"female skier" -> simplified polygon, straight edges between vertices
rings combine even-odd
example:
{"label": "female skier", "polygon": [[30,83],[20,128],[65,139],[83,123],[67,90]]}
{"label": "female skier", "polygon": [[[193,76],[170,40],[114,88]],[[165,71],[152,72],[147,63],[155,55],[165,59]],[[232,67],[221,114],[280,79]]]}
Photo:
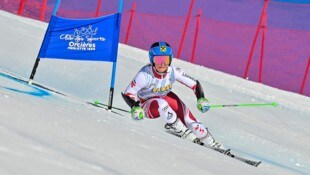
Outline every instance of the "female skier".
{"label": "female skier", "polygon": [[145,117],[152,119],[160,117],[163,118],[166,123],[165,128],[173,132],[180,137],[199,144],[203,143],[207,146],[224,149],[224,146],[219,142],[214,139],[206,127],[195,118],[191,112],[176,94],[171,91],[174,83],[177,81],[185,85],[193,90],[197,98],[197,106],[200,111],[204,113],[210,109],[210,105],[208,101],[204,96],[204,93],[199,81],[194,79],[185,73],[179,68],[171,66],[173,55],[172,50],[169,44],[165,42],[155,42],[151,47],[149,51],[149,56],[150,64],[142,67],[133,80],[128,86],[122,95],[125,101],[131,108],[131,117],[135,120],[141,120]]}

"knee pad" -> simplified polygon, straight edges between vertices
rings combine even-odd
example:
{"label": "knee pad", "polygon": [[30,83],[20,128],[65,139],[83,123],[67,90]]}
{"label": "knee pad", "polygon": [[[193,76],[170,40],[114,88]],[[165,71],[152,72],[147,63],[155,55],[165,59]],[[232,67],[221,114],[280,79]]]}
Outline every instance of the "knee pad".
{"label": "knee pad", "polygon": [[198,122],[194,122],[190,124],[189,124],[188,128],[195,134],[197,138],[202,139],[206,137],[207,137],[208,133],[208,131],[203,124],[202,124]]}

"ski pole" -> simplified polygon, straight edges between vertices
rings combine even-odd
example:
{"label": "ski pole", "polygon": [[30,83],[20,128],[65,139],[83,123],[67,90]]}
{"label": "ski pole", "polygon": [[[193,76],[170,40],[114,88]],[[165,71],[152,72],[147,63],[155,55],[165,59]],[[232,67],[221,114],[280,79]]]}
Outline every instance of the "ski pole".
{"label": "ski pole", "polygon": [[274,103],[268,103],[252,104],[221,104],[211,105],[211,108],[215,108],[230,107],[252,107],[267,106],[276,106],[274,107],[278,106],[278,103],[276,102],[272,102]]}

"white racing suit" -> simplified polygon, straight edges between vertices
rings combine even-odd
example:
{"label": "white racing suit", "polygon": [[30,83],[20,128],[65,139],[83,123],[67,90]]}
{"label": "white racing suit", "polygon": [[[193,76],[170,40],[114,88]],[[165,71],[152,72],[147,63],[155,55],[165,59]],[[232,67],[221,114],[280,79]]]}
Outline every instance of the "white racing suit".
{"label": "white racing suit", "polygon": [[[181,100],[178,96],[171,91],[173,84],[177,81],[185,85],[193,90],[197,97],[197,98],[204,97],[203,91],[198,81],[192,78],[185,73],[179,68],[169,66],[166,73],[161,74],[156,71],[155,68],[150,65],[146,65],[139,71],[133,80],[124,92],[124,96],[130,97],[131,100],[136,102],[138,101],[141,103],[139,104],[143,109],[147,118],[154,119],[160,117],[164,119],[166,123],[173,123],[179,118],[182,122],[189,129],[194,133],[197,138],[202,139],[206,138],[208,135],[208,130],[195,118],[191,112]],[[131,107],[135,105],[129,103],[125,100]]]}

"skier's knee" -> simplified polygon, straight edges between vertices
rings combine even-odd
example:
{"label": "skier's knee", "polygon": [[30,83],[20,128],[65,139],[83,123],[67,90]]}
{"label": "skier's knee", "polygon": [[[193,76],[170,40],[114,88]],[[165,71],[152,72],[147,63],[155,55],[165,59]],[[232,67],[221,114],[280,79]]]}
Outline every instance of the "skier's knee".
{"label": "skier's knee", "polygon": [[207,137],[208,133],[208,131],[201,123],[197,122],[192,122],[194,123],[189,124],[188,128],[200,139],[204,139],[203,138]]}

